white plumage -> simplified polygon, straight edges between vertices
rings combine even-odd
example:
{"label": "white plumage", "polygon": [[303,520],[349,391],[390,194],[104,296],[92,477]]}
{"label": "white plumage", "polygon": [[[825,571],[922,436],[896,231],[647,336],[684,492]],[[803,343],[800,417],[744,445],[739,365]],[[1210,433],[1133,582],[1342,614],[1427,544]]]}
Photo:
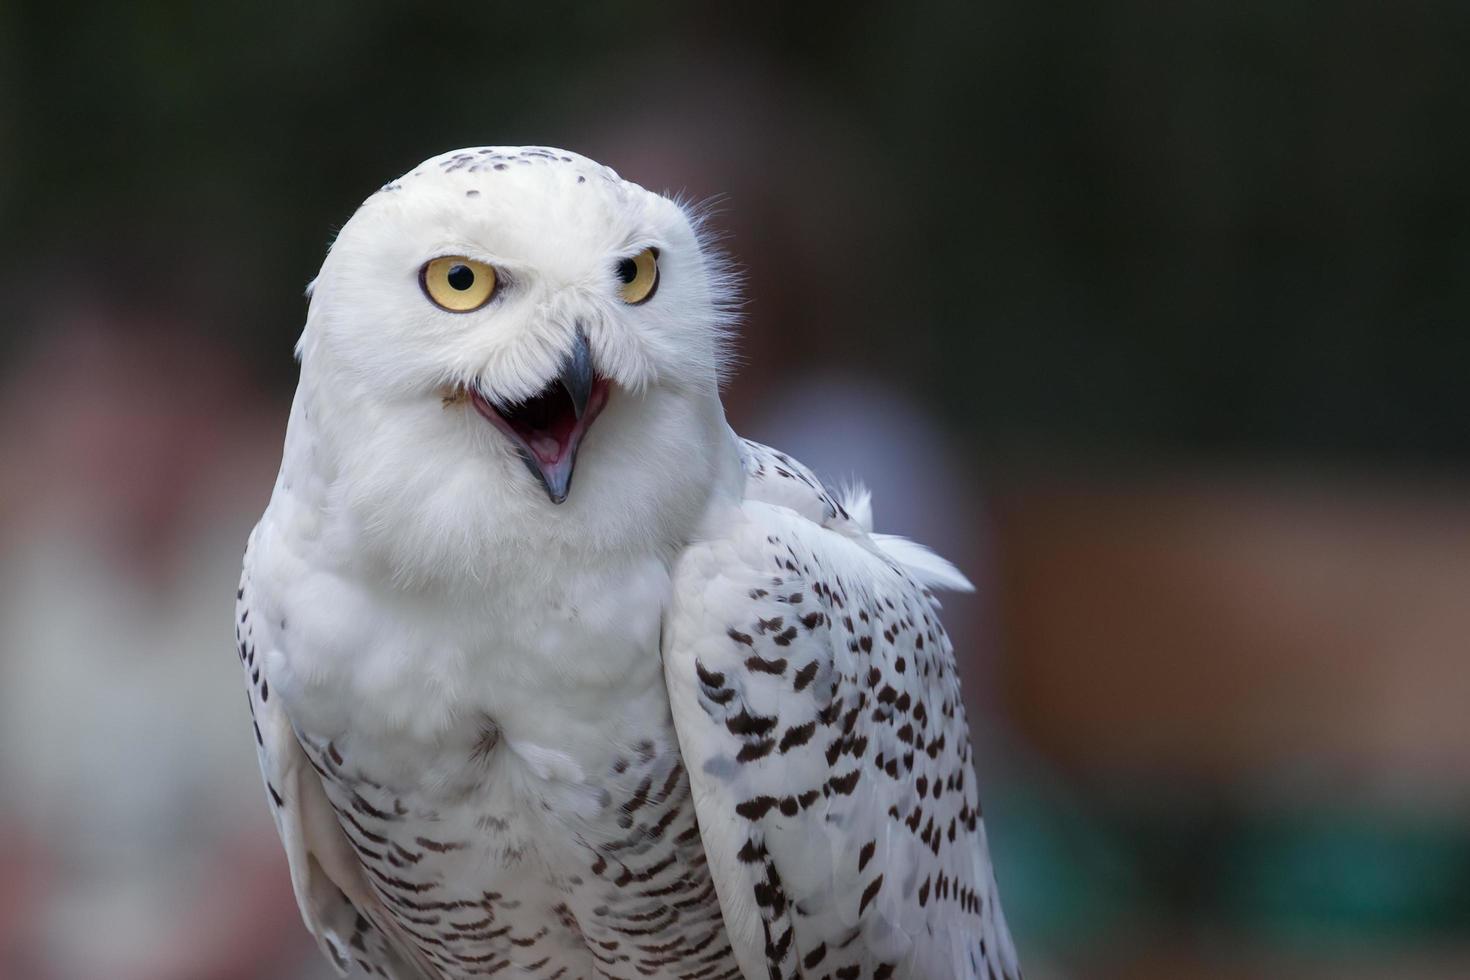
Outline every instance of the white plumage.
{"label": "white plumage", "polygon": [[686,209],[572,153],[533,147],[467,149],[432,159],[370,197],[342,230],[313,286],[280,480],[247,549],[236,623],[262,767],[304,920],[335,964],[401,980],[472,977],[923,978],[1020,976],[989,864],[954,659],[928,587],[969,587],[953,567],[917,544],[873,533],[865,494],[838,502],[797,462],[730,432],[718,396],[730,296],[729,278]]}

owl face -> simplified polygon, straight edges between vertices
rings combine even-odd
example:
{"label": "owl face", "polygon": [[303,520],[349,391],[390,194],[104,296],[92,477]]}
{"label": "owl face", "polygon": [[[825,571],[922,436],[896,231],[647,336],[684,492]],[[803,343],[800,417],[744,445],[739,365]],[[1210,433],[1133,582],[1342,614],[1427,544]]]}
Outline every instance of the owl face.
{"label": "owl face", "polygon": [[[428,160],[371,196],[341,230],[310,292],[310,311],[300,344],[304,378],[331,407],[317,410],[342,466],[361,468],[352,484],[375,488],[385,500],[403,493],[407,482],[429,507],[445,488],[474,484],[502,511],[575,503],[580,495],[616,496],[635,461],[647,478],[689,465],[717,396],[729,294],[719,260],[702,245],[694,219],[676,203],[628,182],[594,161],[553,148],[486,148],[451,152]],[[432,493],[421,483],[426,472],[438,476]],[[401,522],[411,514],[376,515]]]}

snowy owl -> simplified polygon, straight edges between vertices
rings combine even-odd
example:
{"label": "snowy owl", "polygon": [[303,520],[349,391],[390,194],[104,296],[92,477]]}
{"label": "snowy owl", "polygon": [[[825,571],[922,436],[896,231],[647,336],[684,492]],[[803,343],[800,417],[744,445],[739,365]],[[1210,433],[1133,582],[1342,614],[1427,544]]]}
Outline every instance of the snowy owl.
{"label": "snowy owl", "polygon": [[373,193],[339,232],[312,287],[279,479],[246,550],[235,621],[260,762],[302,918],[336,968],[402,980],[469,978],[1015,978],[1020,974],[990,865],[955,662],[931,589],[970,587],[958,570],[917,544],[873,532],[865,494],[834,495],[795,459],[732,433],[718,396],[731,316],[731,279],[690,210],[576,154],[544,147],[484,147],[441,154]]}

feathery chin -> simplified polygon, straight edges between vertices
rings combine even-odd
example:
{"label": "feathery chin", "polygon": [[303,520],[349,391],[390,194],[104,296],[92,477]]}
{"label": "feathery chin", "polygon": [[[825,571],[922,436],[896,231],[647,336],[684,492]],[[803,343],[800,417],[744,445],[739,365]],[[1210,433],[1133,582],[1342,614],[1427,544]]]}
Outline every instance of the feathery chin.
{"label": "feathery chin", "polygon": [[460,586],[471,591],[493,587],[498,576],[528,577],[554,575],[559,563],[547,557],[623,552],[673,554],[691,537],[716,484],[719,458],[728,453],[728,434],[717,398],[702,393],[658,387],[638,393],[617,389],[583,444],[569,498],[561,505],[551,504],[509,442],[465,403],[402,404],[362,425],[338,425],[333,437],[341,510],[384,577],[400,588],[411,590]]}

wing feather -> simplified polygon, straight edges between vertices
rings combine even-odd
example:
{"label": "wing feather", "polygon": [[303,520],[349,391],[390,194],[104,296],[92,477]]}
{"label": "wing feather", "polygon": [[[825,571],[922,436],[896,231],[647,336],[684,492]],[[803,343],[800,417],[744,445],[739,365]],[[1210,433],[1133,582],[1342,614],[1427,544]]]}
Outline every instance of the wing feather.
{"label": "wing feather", "polygon": [[1019,977],[1019,971],[992,877],[952,648],[938,619],[938,604],[919,578],[964,580],[930,552],[882,547],[803,467],[771,449],[745,444],[746,494],[718,535],[689,547],[675,568],[674,598],[664,635],[665,671],[676,728],[690,774],[702,835],[737,958],[748,977]]}
{"label": "wing feather", "polygon": [[384,917],[343,832],[317,775],[277,697],[272,699],[264,654],[273,640],[268,624],[251,619],[251,549],[247,547],[245,567],[236,598],[236,644],[244,673],[258,756],[272,814],[288,859],[292,883],[302,919],[339,975],[345,976],[354,965],[367,974],[398,980],[423,980],[430,975],[405,945],[390,940]]}

